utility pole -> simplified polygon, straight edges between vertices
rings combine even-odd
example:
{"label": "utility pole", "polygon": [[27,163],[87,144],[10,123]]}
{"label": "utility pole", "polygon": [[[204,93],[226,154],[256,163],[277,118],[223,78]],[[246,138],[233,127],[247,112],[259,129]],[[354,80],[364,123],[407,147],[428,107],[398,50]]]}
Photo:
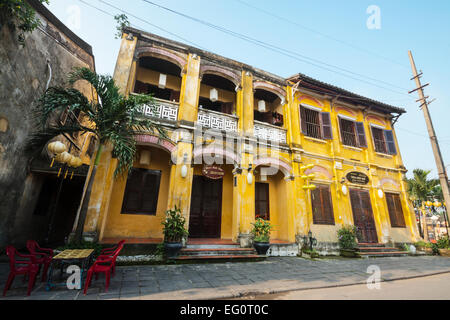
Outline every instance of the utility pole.
{"label": "utility pole", "polygon": [[[435,159],[439,178],[442,189],[444,199],[446,206],[446,210],[450,203],[450,194],[448,180],[444,164],[438,142],[429,111],[428,106],[427,96],[425,96],[423,88],[429,85],[429,84],[422,85],[420,79],[422,72],[418,74],[414,60],[411,51],[408,52],[413,74],[413,78],[410,80],[415,80],[416,85],[416,89],[410,92],[410,94],[417,91],[419,95],[419,100],[416,101],[421,103],[420,107],[421,107],[423,111],[426,124],[432,147],[433,152]],[[448,211],[446,216],[448,224]]]}

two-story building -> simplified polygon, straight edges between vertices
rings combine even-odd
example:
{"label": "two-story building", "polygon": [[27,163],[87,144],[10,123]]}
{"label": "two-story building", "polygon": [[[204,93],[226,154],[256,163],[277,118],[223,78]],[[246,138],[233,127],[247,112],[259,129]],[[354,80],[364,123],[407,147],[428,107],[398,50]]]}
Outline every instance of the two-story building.
{"label": "two-story building", "polygon": [[142,106],[142,114],[160,122],[166,128],[170,139],[161,139],[151,134],[137,136],[138,154],[134,167],[127,177],[112,178],[116,163],[108,151],[103,155],[96,178],[84,230],[86,236],[104,241],[121,238],[162,241],[162,224],[166,210],[177,206],[186,217],[191,238],[226,239],[248,247],[253,222],[258,215],[273,223],[272,241],[295,243],[311,231],[322,245],[337,243],[337,230],[344,225],[356,225],[360,231],[360,242],[386,243],[391,242],[413,242],[419,238],[413,210],[406,195],[403,179],[405,172],[393,125],[405,110],[369,99],[300,74],[286,79],[224,57],[132,28],[125,28],[114,76],[117,84],[124,94],[154,94],[156,107]]}

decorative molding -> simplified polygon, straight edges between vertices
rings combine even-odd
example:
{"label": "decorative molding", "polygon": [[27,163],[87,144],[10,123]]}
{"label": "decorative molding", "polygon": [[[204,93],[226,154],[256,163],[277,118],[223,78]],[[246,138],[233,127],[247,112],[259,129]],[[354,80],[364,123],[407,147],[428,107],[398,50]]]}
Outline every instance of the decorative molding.
{"label": "decorative molding", "polygon": [[277,166],[283,173],[286,177],[287,177],[291,176],[292,168],[290,164],[283,160],[279,158],[269,157],[258,157],[254,162],[254,166],[255,170],[258,166],[264,165],[271,166]]}
{"label": "decorative molding", "polygon": [[241,163],[241,159],[239,155],[237,154],[232,150],[224,148],[221,146],[216,145],[213,145],[205,147],[202,146],[194,148],[193,152],[193,156],[194,160],[199,160],[199,158],[202,158],[204,154],[210,155],[221,156],[227,160],[226,164],[239,164]]}
{"label": "decorative molding", "polygon": [[306,175],[314,173],[320,173],[327,177],[330,180],[332,180],[333,176],[329,171],[327,168],[326,168],[322,166],[316,165],[311,169],[309,169],[305,171],[305,173]]}
{"label": "decorative molding", "polygon": [[149,134],[140,134],[135,136],[135,138],[137,145],[153,146],[164,150],[170,153],[171,153],[176,150],[176,145],[173,141],[166,139],[161,138],[158,136],[153,135]]}
{"label": "decorative molding", "polygon": [[287,99],[286,98],[286,94],[285,90],[281,87],[277,85],[264,81],[254,81],[253,86],[253,90],[258,90],[256,89],[265,90],[275,94],[280,98],[282,106],[286,103]]}
{"label": "decorative molding", "polygon": [[340,106],[336,106],[338,107],[335,107],[336,112],[339,113],[340,111],[344,111],[349,113],[354,117],[355,117],[356,119],[357,115],[354,111],[349,108]]}
{"label": "decorative molding", "polygon": [[140,58],[148,56],[159,58],[163,60],[165,60],[175,64],[180,67],[181,71],[185,70],[185,68],[187,64],[187,59],[176,54],[168,50],[161,48],[146,46],[144,47],[140,47],[136,49],[136,58]]}
{"label": "decorative molding", "polygon": [[238,124],[238,120],[236,117],[226,114],[211,112],[202,108],[198,113],[198,118],[197,123],[201,126],[206,128],[215,129],[228,132],[237,133]]}
{"label": "decorative molding", "polygon": [[241,83],[241,75],[234,72],[224,68],[218,66],[206,65],[201,65],[200,70],[200,78],[203,78],[204,73],[205,74],[211,74],[219,76],[224,78],[232,82],[236,87],[240,87]]}
{"label": "decorative molding", "polygon": [[254,126],[254,134],[257,138],[269,141],[273,141],[286,144],[287,142],[287,133],[285,129],[280,128],[276,128],[272,126],[263,124],[264,123],[256,123],[255,121]]}
{"label": "decorative molding", "polygon": [[391,178],[387,177],[380,179],[379,184],[379,186],[382,186],[386,184],[391,184],[397,187],[398,189],[400,186],[400,184],[398,182]]}
{"label": "decorative molding", "polygon": [[323,103],[321,102],[317,99],[311,96],[307,95],[302,95],[298,97],[298,102],[300,103],[304,100],[309,99],[307,100],[311,100],[313,101],[321,107],[324,107]]}
{"label": "decorative molding", "polygon": [[378,122],[377,124],[385,128],[386,128],[386,124],[385,120],[384,120],[380,117],[373,115],[369,115],[366,117],[366,121],[373,121]]}
{"label": "decorative molding", "polygon": [[177,121],[178,115],[178,105],[172,103],[168,101],[167,102],[155,99],[156,104],[152,106],[148,105],[141,105],[141,111],[143,115],[171,121]]}

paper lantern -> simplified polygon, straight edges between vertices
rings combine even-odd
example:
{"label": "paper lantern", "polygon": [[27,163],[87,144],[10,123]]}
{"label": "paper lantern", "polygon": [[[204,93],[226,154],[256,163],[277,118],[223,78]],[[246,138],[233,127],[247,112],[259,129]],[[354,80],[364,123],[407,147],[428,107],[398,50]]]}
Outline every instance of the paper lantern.
{"label": "paper lantern", "polygon": [[250,171],[247,175],[247,181],[250,186],[253,182],[253,175]]}
{"label": "paper lantern", "polygon": [[213,89],[210,90],[210,99],[213,103],[214,102],[218,101],[218,92],[217,90],[213,88]]}
{"label": "paper lantern", "polygon": [[348,192],[348,190],[347,186],[343,185],[341,189],[343,195],[346,196]]}
{"label": "paper lantern", "polygon": [[378,189],[378,196],[381,200],[383,198],[384,194],[383,190],[382,189]]}
{"label": "paper lantern", "polygon": [[69,163],[72,158],[72,156],[66,151],[65,151],[63,152],[59,154],[57,154],[56,158],[55,156],[55,160],[61,163]]}
{"label": "paper lantern", "polygon": [[57,141],[50,143],[47,148],[48,150],[49,151],[54,154],[58,154],[57,155],[67,151],[67,147],[62,143],[60,141]]}
{"label": "paper lantern", "polygon": [[167,80],[167,75],[165,74],[160,74],[158,86],[161,89],[165,89]]}
{"label": "paper lantern", "polygon": [[261,112],[265,112],[266,110],[266,102],[263,100],[259,100],[258,103],[258,111]]}

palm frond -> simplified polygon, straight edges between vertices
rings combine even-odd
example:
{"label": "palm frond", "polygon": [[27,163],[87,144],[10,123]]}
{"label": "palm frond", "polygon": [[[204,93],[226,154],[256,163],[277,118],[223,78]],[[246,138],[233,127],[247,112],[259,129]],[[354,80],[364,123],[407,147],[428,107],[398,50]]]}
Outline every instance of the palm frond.
{"label": "palm frond", "polygon": [[40,152],[45,146],[49,141],[61,135],[70,135],[77,132],[84,131],[79,125],[71,125],[69,126],[53,126],[37,131],[31,135],[26,144],[26,150],[33,152]]}

